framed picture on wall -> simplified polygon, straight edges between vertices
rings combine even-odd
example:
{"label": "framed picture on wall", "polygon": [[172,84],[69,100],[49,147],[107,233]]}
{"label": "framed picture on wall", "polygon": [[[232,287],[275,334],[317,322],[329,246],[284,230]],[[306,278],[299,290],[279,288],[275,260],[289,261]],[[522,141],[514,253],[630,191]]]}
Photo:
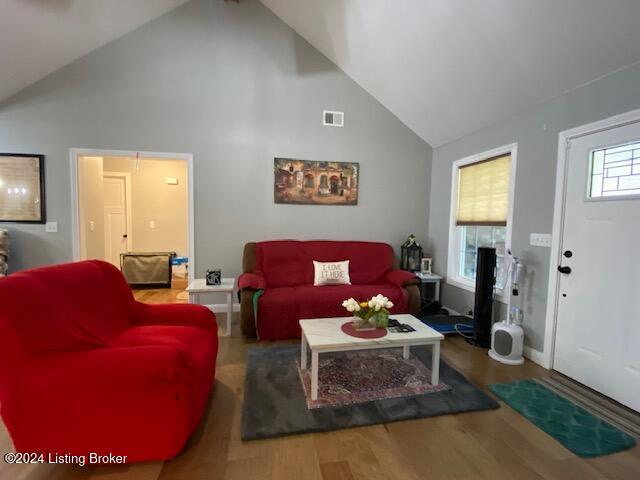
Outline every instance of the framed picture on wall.
{"label": "framed picture on wall", "polygon": [[0,222],[29,223],[46,223],[45,211],[44,155],[32,154],[22,154],[0,153]]}
{"label": "framed picture on wall", "polygon": [[305,204],[328,205],[357,205],[358,201],[359,173],[360,168],[358,163],[350,162],[336,162],[314,161],[284,158],[274,158],[274,202],[278,204]]}

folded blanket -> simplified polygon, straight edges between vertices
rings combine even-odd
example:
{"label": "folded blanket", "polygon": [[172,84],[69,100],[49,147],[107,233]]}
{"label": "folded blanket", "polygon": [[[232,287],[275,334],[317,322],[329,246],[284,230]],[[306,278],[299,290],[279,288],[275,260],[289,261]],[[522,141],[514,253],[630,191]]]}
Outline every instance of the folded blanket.
{"label": "folded blanket", "polygon": [[8,268],[7,261],[8,263],[9,248],[9,244],[8,231],[0,229],[0,276],[6,275]]}

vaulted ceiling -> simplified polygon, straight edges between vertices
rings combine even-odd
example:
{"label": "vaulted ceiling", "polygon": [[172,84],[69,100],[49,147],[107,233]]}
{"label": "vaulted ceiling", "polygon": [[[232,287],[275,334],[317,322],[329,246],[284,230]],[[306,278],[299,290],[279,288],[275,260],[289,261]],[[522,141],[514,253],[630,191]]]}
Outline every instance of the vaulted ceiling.
{"label": "vaulted ceiling", "polygon": [[0,0],[0,101],[6,98],[95,49],[135,29],[145,23],[171,10],[187,0]]}
{"label": "vaulted ceiling", "polygon": [[[640,0],[260,0],[271,10],[335,63],[428,143],[438,146],[615,71],[640,61]],[[187,0],[0,0],[0,101],[96,48],[175,8]]]}
{"label": "vaulted ceiling", "polygon": [[260,0],[315,47],[328,57],[433,147],[440,145],[545,101],[616,70],[640,61],[640,0],[307,0]]}

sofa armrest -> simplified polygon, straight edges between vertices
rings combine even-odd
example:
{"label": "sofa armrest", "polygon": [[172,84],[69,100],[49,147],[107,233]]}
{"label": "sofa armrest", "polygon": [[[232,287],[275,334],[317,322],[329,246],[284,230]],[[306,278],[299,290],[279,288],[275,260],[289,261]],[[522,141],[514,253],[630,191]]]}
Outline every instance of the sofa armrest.
{"label": "sofa armrest", "polygon": [[[136,447],[137,443],[145,439],[153,446],[153,435],[160,437],[170,431],[181,439],[188,436],[190,399],[193,393],[194,369],[189,364],[190,360],[174,346],[146,346],[107,348],[50,354],[30,358],[20,366],[20,381],[15,383],[3,400],[2,409],[3,420],[11,435],[16,451],[43,452],[59,451],[80,454],[95,452],[127,455],[127,461],[173,457],[171,450],[161,446],[154,452]],[[172,422],[163,425],[165,416]]]}
{"label": "sofa armrest", "polygon": [[263,276],[258,273],[242,273],[238,279],[238,287],[240,291],[247,289],[256,290],[260,290],[266,288],[266,282]]}
{"label": "sofa armrest", "polygon": [[387,272],[385,276],[385,281],[394,285],[402,287],[406,287],[410,285],[420,285],[420,279],[413,273],[407,271],[405,270],[395,269]]}
{"label": "sofa armrest", "polygon": [[[150,345],[144,346],[106,348],[44,355],[32,358],[23,372],[23,386],[31,391],[26,393],[32,395],[56,393],[60,387],[70,387],[73,391],[100,386],[100,390],[112,390],[114,386],[131,385],[152,381],[163,382],[172,382],[184,377],[188,370],[185,356],[175,347]],[[65,395],[69,394],[69,390],[65,390]]]}
{"label": "sofa armrest", "polygon": [[238,293],[240,301],[241,319],[241,332],[245,338],[257,338],[255,319],[254,296],[257,292],[266,288],[266,281],[263,275],[257,272],[242,273],[238,279]]}
{"label": "sofa armrest", "polygon": [[190,326],[197,327],[209,330],[217,331],[216,315],[210,310],[206,306],[190,304],[144,304],[136,301],[136,314],[132,322],[137,325],[161,325]]}

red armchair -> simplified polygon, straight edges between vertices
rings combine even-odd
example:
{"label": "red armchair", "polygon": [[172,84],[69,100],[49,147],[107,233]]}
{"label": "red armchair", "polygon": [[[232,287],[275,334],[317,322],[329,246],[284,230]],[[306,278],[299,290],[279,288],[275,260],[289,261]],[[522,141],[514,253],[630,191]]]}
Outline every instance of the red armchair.
{"label": "red armchair", "polygon": [[[344,316],[348,315],[341,305],[343,300],[352,297],[363,300],[380,293],[388,297],[394,304],[393,313],[419,313],[421,300],[418,279],[414,274],[394,268],[394,253],[391,245],[374,242],[322,241],[303,241],[281,240],[245,244],[243,259],[243,273],[238,279],[241,307],[241,326],[244,335],[248,337],[256,336],[262,340],[276,340],[300,336],[299,319]],[[313,287],[313,260],[326,262],[349,260],[351,285]]]}
{"label": "red armchair", "polygon": [[201,419],[214,379],[218,342],[215,316],[205,307],[194,305],[145,305],[136,301],[120,272],[108,263],[97,261],[85,261],[18,272],[0,280],[0,390],[1,414],[14,443],[16,451],[55,454],[87,455],[91,453],[127,456],[126,461],[165,460],[179,453]]}

